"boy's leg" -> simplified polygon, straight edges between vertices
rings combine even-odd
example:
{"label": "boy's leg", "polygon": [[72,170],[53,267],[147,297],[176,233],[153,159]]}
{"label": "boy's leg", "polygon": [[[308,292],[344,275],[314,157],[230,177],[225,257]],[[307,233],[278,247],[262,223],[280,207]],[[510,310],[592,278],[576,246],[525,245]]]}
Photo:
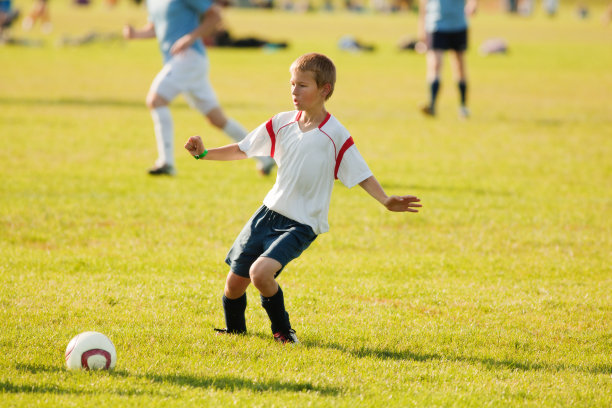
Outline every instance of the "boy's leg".
{"label": "boy's leg", "polygon": [[456,79],[460,97],[460,116],[465,117],[469,116],[469,112],[467,108],[467,77],[465,59],[465,53],[462,51],[457,51],[452,54],[454,55],[453,64]]}
{"label": "boy's leg", "polygon": [[259,257],[253,264],[250,269],[251,279],[254,285],[260,292],[262,305],[266,311],[271,321],[271,328],[273,333],[288,333],[291,328],[288,314],[285,309],[284,296],[282,290],[274,278],[276,274],[282,267],[280,263],[274,259],[267,257]]}
{"label": "boy's leg", "polygon": [[154,125],[154,130],[157,144],[158,156],[155,164],[155,168],[161,168],[165,166],[169,168],[174,166],[173,132],[173,122],[170,110],[168,106],[162,106],[150,110]]}
{"label": "boy's leg", "polygon": [[157,143],[158,157],[154,167],[149,170],[149,174],[154,175],[161,175],[165,174],[170,175],[175,175],[174,160],[174,133],[173,122],[169,106],[169,101],[157,93],[152,89],[147,96],[146,102],[151,114],[154,125],[154,130]]}
{"label": "boy's leg", "polygon": [[443,50],[435,50],[428,51],[426,58],[427,60],[427,79],[430,95],[430,99],[429,104],[422,109],[423,113],[430,115],[435,115],[435,108],[440,86],[440,73],[442,65]]}
{"label": "boy's leg", "polygon": [[246,328],[245,313],[247,302],[246,289],[250,283],[250,279],[242,277],[230,271],[227,277],[223,297],[222,297],[226,326],[227,333],[246,333]]}

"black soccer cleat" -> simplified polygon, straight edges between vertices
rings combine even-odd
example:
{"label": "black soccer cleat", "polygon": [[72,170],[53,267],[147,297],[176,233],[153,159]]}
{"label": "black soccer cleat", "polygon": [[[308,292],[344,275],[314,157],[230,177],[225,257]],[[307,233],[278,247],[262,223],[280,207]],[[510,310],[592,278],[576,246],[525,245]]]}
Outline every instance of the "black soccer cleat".
{"label": "black soccer cleat", "polygon": [[290,329],[286,332],[280,332],[274,333],[274,340],[283,344],[291,343],[295,344],[299,344],[295,331],[292,329]]}
{"label": "black soccer cleat", "polygon": [[435,110],[429,105],[425,105],[420,108],[420,109],[422,113],[426,116],[430,117],[434,117],[435,115]]}
{"label": "black soccer cleat", "polygon": [[177,173],[174,167],[170,165],[166,164],[165,164],[161,166],[156,166],[149,169],[148,172],[149,174],[154,176],[163,175],[173,176]]}

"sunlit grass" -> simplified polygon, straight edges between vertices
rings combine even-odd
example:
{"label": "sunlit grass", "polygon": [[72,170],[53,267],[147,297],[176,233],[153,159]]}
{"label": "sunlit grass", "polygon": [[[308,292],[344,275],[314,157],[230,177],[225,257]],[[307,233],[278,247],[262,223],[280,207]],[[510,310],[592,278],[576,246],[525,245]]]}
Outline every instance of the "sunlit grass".
{"label": "sunlit grass", "polygon": [[[273,180],[256,176],[253,162],[198,163],[181,150],[184,138],[199,133],[210,147],[229,141],[179,99],[171,106],[175,122],[178,177],[153,180],[145,172],[155,159],[155,145],[144,96],[161,63],[155,42],[105,42],[79,47],[57,47],[54,42],[63,35],[118,31],[124,22],[145,23],[145,12],[126,3],[111,12],[98,5],[82,10],[51,2],[56,29],[51,37],[14,30],[16,36],[43,39],[42,47],[0,47],[0,161],[0,406],[321,406],[561,406],[608,407],[612,402],[611,274],[612,200],[612,125],[609,94],[612,84],[612,36],[596,19],[577,20],[567,6],[554,22],[539,14],[530,19],[509,18],[486,9],[473,22],[470,64],[472,119],[460,122],[456,114],[457,97],[449,68],[445,69],[438,119],[421,118],[417,108],[425,100],[424,57],[395,50],[397,40],[416,31],[416,15],[294,14],[228,10],[228,22],[237,34],[254,34],[291,42],[291,48],[281,52],[210,50],[212,80],[226,112],[251,128],[291,106],[288,94],[288,65],[301,53],[316,50],[329,54],[338,65],[339,81],[328,107],[351,132],[362,154],[389,193],[419,195],[425,206],[419,215],[390,214],[360,189],[335,188],[330,214],[331,231],[323,235],[280,276],[291,320],[303,345],[285,348],[272,342],[268,322],[255,289],[248,289],[247,336],[218,338],[211,328],[223,326],[220,298],[227,267],[222,260],[236,235],[270,188]],[[75,333],[93,329],[107,334],[117,346],[118,364],[113,373],[70,373],[63,368],[63,350]],[[378,45],[375,54],[341,53],[335,43],[342,34],[353,34]],[[510,43],[510,55],[483,57],[476,50],[484,38],[504,36]]]}

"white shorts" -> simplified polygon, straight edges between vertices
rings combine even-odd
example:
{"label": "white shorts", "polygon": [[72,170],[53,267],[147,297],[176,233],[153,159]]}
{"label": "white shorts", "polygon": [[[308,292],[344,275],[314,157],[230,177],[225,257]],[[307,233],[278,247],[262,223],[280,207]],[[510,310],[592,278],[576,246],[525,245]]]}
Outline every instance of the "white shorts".
{"label": "white shorts", "polygon": [[155,92],[169,102],[173,100],[181,92],[190,105],[202,113],[206,114],[219,105],[216,95],[209,80],[209,62],[207,58],[192,49],[190,49],[182,53],[172,57],[163,67],[152,82],[149,93]]}

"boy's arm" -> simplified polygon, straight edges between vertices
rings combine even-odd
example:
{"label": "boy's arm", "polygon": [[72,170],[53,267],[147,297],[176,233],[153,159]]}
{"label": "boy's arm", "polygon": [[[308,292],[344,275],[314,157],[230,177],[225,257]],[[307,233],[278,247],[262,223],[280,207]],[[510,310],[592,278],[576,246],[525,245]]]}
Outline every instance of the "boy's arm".
{"label": "boy's arm", "polygon": [[125,25],[123,29],[123,35],[125,39],[138,39],[155,38],[155,30],[153,22],[148,22],[146,25],[139,29],[135,29],[132,25]]}
{"label": "boy's arm", "polygon": [[[206,160],[215,160],[224,161],[246,159],[247,157],[246,153],[239,148],[237,143],[232,144],[217,148],[210,149],[203,159]],[[191,136],[184,146],[192,156],[197,156],[205,152],[206,150],[200,136]]]}
{"label": "boy's arm", "polygon": [[199,26],[191,32],[178,39],[172,46],[170,50],[171,55],[175,55],[190,48],[197,39],[207,37],[214,33],[217,26],[221,20],[221,11],[219,5],[212,5],[204,14]]}
{"label": "boy's arm", "polygon": [[408,195],[406,196],[387,196],[382,187],[375,177],[372,175],[360,183],[359,184],[365,191],[391,211],[400,212],[418,212],[416,208],[423,206],[419,204],[420,199],[415,196]]}

